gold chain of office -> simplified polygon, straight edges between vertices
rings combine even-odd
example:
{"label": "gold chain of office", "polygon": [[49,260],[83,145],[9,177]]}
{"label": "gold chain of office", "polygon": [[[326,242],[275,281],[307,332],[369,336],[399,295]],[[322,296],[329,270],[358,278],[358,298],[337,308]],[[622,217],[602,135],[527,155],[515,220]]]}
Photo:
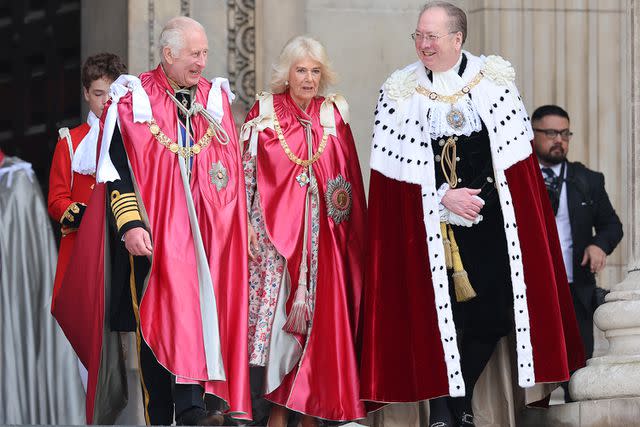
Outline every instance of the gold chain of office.
{"label": "gold chain of office", "polygon": [[280,143],[284,151],[287,156],[292,162],[305,168],[312,164],[319,159],[326,147],[327,142],[328,138],[328,134],[323,130],[323,135],[317,151],[312,156],[310,159],[301,159],[294,154],[288,145],[285,139],[279,122],[277,116],[274,111],[273,117],[274,127]]}
{"label": "gold chain of office", "polygon": [[165,134],[161,130],[155,119],[151,119],[147,124],[151,133],[159,143],[175,154],[187,159],[198,154],[207,146],[208,146],[214,134],[213,130],[210,125],[205,133],[196,144],[190,147],[182,147],[176,142],[171,139]]}
{"label": "gold chain of office", "polygon": [[454,104],[461,98],[465,96],[481,81],[484,76],[483,72],[481,71],[476,74],[476,75],[468,84],[463,87],[458,91],[450,95],[441,95],[424,87],[420,85],[416,86],[416,91],[432,100],[446,103],[450,104]]}

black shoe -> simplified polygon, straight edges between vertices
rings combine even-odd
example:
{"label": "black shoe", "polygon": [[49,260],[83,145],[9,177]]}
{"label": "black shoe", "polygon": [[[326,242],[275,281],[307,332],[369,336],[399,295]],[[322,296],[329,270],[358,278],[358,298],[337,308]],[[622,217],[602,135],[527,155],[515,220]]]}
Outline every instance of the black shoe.
{"label": "black shoe", "polygon": [[429,427],[453,427],[453,418],[447,403],[448,397],[441,397],[439,398],[431,399],[429,402],[430,407],[429,420]]}
{"label": "black shoe", "polygon": [[464,427],[475,426],[474,422],[474,418],[473,414],[468,413],[464,411],[458,420],[458,427]]}
{"label": "black shoe", "polygon": [[176,419],[176,425],[207,426],[219,426],[224,424],[224,416],[218,411],[206,411],[205,409],[198,407],[193,407],[183,412]]}
{"label": "black shoe", "polygon": [[464,427],[475,426],[474,421],[474,417],[472,408],[471,397],[462,397],[450,398],[448,402],[450,408],[453,414],[455,421],[455,425],[459,427]]}

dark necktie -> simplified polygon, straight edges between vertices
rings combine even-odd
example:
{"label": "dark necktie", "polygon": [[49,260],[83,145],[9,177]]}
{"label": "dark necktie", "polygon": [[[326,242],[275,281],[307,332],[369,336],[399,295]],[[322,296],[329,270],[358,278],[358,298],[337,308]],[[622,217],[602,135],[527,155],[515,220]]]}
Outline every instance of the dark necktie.
{"label": "dark necktie", "polygon": [[[188,110],[191,106],[191,92],[187,89],[180,89],[175,92],[175,96],[178,101]],[[184,113],[178,108],[178,114],[180,119],[184,124],[185,118]]]}
{"label": "dark necktie", "polygon": [[562,182],[560,177],[556,175],[553,169],[546,167],[542,168],[544,180],[550,200],[554,215],[557,215],[558,210],[559,206],[560,195]]}
{"label": "dark necktie", "polygon": [[[193,128],[191,122],[180,108],[176,107],[180,123],[179,126],[179,131],[181,134],[186,148],[192,147],[194,143],[192,134]],[[191,105],[191,91],[185,88],[176,90],[175,97],[186,110],[190,109]],[[189,171],[193,165],[193,158],[189,156],[188,163]]]}

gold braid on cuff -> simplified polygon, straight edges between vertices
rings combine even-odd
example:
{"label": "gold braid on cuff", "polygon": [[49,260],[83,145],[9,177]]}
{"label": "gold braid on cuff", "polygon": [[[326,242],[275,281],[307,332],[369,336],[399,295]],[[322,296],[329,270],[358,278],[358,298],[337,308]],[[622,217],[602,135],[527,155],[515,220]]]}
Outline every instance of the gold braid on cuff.
{"label": "gold braid on cuff", "polygon": [[80,211],[79,207],[77,202],[72,202],[67,208],[64,212],[59,222],[62,224],[65,219],[72,223],[76,220],[74,214],[78,214]]}
{"label": "gold braid on cuff", "polygon": [[118,190],[112,191],[110,196],[112,212],[116,220],[118,231],[127,223],[135,220],[141,221],[141,218],[135,193],[125,193],[121,194]]}

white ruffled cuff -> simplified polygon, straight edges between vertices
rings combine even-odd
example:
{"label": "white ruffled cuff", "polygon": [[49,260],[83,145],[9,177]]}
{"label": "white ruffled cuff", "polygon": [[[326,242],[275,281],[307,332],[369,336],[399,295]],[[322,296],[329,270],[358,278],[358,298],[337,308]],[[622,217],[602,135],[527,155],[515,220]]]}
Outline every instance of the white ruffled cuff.
{"label": "white ruffled cuff", "polygon": [[439,208],[440,222],[449,222],[449,217],[450,211],[443,205],[441,201],[445,194],[450,188],[448,183],[443,183],[439,188],[436,193],[437,201]]}
{"label": "white ruffled cuff", "polygon": [[[450,188],[448,183],[443,183],[439,188],[436,193],[437,199],[439,206],[439,210],[440,222],[444,222],[453,225],[468,227],[475,225],[482,221],[483,217],[482,215],[478,215],[474,220],[469,220],[458,215],[448,209],[443,205],[441,201],[445,194]],[[473,196],[480,200],[482,200],[479,196]]]}

